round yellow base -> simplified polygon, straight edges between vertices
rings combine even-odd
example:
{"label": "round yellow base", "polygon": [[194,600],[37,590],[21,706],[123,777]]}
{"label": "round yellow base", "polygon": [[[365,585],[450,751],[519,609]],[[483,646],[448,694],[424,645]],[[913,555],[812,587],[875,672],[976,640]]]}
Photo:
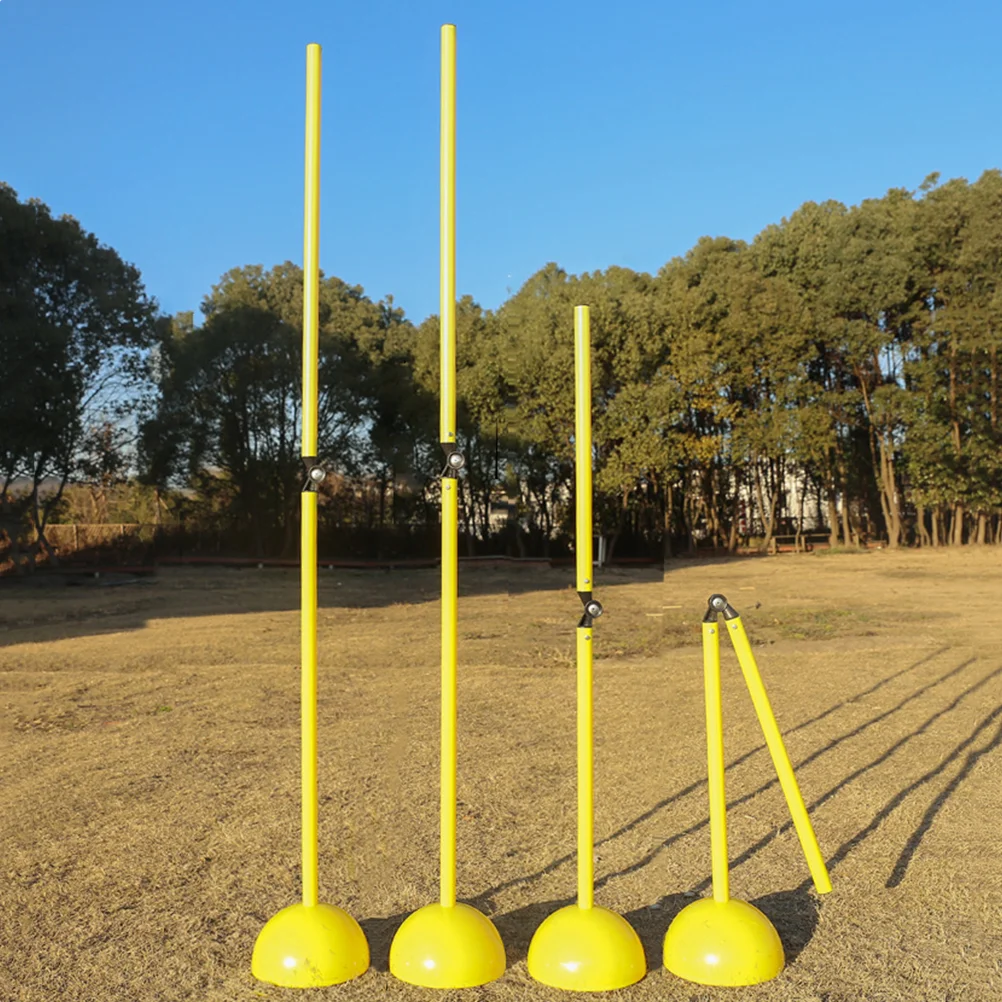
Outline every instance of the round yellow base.
{"label": "round yellow base", "polygon": [[733,899],[726,902],[704,899],[691,903],[679,913],[668,928],[664,944],[664,965],[672,973],[691,982],[709,986],[748,986],[772,979],[782,971],[785,963],[783,946],[773,925],[762,912],[749,903]]}
{"label": "round yellow base", "polygon": [[493,981],[504,973],[506,964],[505,951],[500,935],[489,919],[470,905],[459,903],[448,907],[435,903],[426,906],[411,914],[401,925],[392,941],[389,958],[390,972],[401,981],[423,987],[448,989],[474,987]]}
{"label": "round yellow base", "polygon": [[271,918],[258,935],[252,955],[252,975],[259,980],[284,987],[325,987],[345,982],[364,973],[369,965],[369,949],[364,933],[356,921],[342,909],[324,904],[312,906],[297,904],[285,908]]}
{"label": "round yellow base", "polygon": [[571,991],[604,991],[622,988],[640,981],[647,972],[646,959],[640,939],[635,931],[623,917],[607,909],[595,906],[587,909],[572,905],[560,909],[547,917],[535,932],[530,944],[527,961],[529,976],[548,986]]}

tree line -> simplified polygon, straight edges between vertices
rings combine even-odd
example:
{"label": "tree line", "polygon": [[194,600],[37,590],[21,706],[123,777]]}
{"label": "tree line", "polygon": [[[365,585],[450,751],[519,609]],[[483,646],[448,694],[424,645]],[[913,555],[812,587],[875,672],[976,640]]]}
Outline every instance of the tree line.
{"label": "tree line", "polygon": [[[854,206],[809,202],[750,241],[708,237],[652,275],[618,267],[575,277],[548,263],[495,311],[463,297],[457,307],[458,442],[467,459],[461,515],[467,551],[551,555],[569,549],[573,526],[573,306],[588,303],[592,314],[596,520],[618,552],[636,555],[767,543],[776,533],[822,527],[834,546],[881,540],[888,546],[1002,543],[1002,429],[999,424],[999,350],[1002,345],[1002,173],[990,169],[974,182],[929,176],[916,192],[898,188]],[[134,269],[67,217],[55,221],[44,206],[0,186],[0,498],[43,540],[46,519],[65,517],[67,484],[124,484],[167,524],[226,537],[229,545],[258,555],[294,552],[303,469],[299,457],[302,273],[294,264],[236,267],[208,292],[200,315],[161,316]],[[438,444],[438,319],[411,323],[389,297],[379,303],[337,277],[322,276],[320,296],[320,438],[327,470],[321,530],[330,547],[372,557],[434,551],[441,450]]]}

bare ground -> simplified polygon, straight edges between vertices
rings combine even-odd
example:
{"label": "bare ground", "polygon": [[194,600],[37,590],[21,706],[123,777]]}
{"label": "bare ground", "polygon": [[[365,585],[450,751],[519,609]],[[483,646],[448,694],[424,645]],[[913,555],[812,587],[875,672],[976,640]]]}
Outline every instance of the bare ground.
{"label": "bare ground", "polygon": [[[492,915],[509,949],[509,970],[500,981],[480,989],[437,993],[397,983],[386,971],[390,938],[404,916],[437,895],[437,572],[323,572],[321,588],[321,897],[351,910],[369,934],[374,966],[354,983],[299,994],[255,982],[248,971],[252,944],[264,920],[298,896],[298,577],[287,571],[163,571],[150,582],[114,587],[0,586],[0,1001],[7,1002],[154,1000],[400,999],[539,1000],[567,997],[530,981],[524,967],[528,940],[542,917],[574,896],[574,626],[580,611],[569,571],[463,569],[460,634],[459,895]],[[963,552],[872,553],[673,563],[666,574],[606,570],[595,591],[609,613],[596,625],[596,901],[626,914],[644,940],[651,968],[643,982],[607,998],[800,1002],[1002,1000],[1002,547]],[[745,621],[832,875],[834,893],[815,896],[733,655],[725,646],[725,702],[732,893],[757,903],[778,925],[789,966],[777,980],[753,989],[709,990],[677,980],[659,966],[662,937],[677,909],[708,890],[709,863],[699,628],[706,596],[717,589],[727,594]]]}

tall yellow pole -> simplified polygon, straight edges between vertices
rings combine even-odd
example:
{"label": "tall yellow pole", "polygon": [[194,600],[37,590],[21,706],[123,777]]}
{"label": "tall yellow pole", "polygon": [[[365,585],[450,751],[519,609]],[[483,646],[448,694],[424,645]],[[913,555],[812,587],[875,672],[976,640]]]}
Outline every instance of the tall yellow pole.
{"label": "tall yellow pole", "polygon": [[729,901],[729,871],[726,820],[725,768],[724,757],[721,687],[721,669],[719,628],[716,620],[702,623],[704,670],[704,680],[707,746],[713,897],[716,902]]}
{"label": "tall yellow pole", "polygon": [[[448,908],[456,903],[456,787],[458,560],[458,478],[444,475],[441,482],[442,513],[441,568],[441,682],[440,903]],[[454,25],[442,25],[441,33],[440,283],[440,442],[455,443],[456,398],[455,393],[455,272],[456,34]]]}
{"label": "tall yellow pole", "polygon": [[311,43],[307,49],[303,294],[302,453],[307,478],[301,494],[301,796],[302,903],[284,907],[267,922],[256,939],[251,964],[252,975],[259,980],[285,987],[307,988],[332,986],[358,976],[369,967],[369,952],[364,932],[347,911],[318,901],[317,679],[317,487],[325,477],[318,461],[318,319],[319,267],[319,190],[321,97],[321,47]]}
{"label": "tall yellow pole", "polygon": [[726,621],[732,642],[764,736],[816,889],[820,894],[832,891],[831,881],[797,782],[756,663],[741,618],[738,616]]}
{"label": "tall yellow pole", "polygon": [[[318,902],[318,794],[317,771],[317,495],[314,490],[301,493],[301,662],[302,847],[303,905],[312,906]],[[318,303],[319,281],[319,192],[321,97],[321,47],[312,43],[307,50],[306,149],[305,162],[303,352],[302,455],[316,463],[318,427]]]}
{"label": "tall yellow pole", "polygon": [[456,900],[457,688],[458,513],[459,474],[465,460],[456,448],[456,313],[455,190],[456,168],[456,30],[454,25],[441,26],[440,245],[440,440],[447,458],[441,481],[441,678],[440,767],[440,900],[414,911],[397,930],[390,947],[389,962],[390,973],[405,982],[429,988],[459,988],[479,986],[500,977],[505,968],[505,948],[492,922],[474,907]]}
{"label": "tall yellow pole", "polygon": [[[592,534],[592,476],[590,311],[588,306],[576,306],[575,311],[575,392],[576,550],[576,584],[578,592],[587,593],[593,591]],[[579,908],[592,908],[594,900],[594,826],[593,810],[594,790],[593,743],[593,651],[591,626],[581,624],[577,629],[577,764],[578,782],[577,883]]]}

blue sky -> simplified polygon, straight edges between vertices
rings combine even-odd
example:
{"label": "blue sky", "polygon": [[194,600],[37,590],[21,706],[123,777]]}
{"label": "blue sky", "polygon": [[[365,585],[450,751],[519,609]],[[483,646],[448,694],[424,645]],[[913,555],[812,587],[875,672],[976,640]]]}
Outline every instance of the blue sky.
{"label": "blue sky", "polygon": [[361,0],[351,4],[310,0],[173,0],[0,0],[0,180],[72,216],[141,269],[148,289],[166,312],[195,308],[224,271],[241,264],[301,261],[305,45],[315,40],[325,47],[321,266],[379,299],[389,293],[415,322],[438,310],[438,52],[440,24],[458,24],[458,289],[492,309],[551,259],[574,274],[617,265],[653,272],[705,234],[748,238],[810,199],[855,202],[897,186],[916,188],[930,171],[973,179],[986,168],[1002,166],[1000,4],[959,0],[948,7],[924,2],[669,2]]}

